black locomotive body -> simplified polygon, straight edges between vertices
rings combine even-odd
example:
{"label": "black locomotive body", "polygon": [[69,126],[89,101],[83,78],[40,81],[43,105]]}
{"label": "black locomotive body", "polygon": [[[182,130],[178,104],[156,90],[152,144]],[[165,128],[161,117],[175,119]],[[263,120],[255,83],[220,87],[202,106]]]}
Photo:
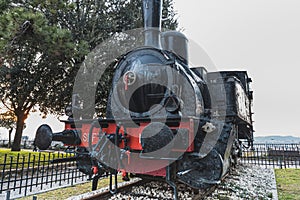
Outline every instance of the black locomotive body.
{"label": "black locomotive body", "polygon": [[[212,109],[219,114],[230,118],[234,121],[238,128],[238,138],[241,140],[245,140],[250,142],[250,145],[253,140],[252,113],[252,107],[253,93],[250,89],[249,84],[253,81],[248,76],[246,71],[222,71],[216,72],[208,73],[208,81],[211,86],[210,91],[212,96],[212,100],[217,101],[221,93],[225,93],[222,95],[226,96],[226,101],[219,101],[215,103],[216,107]],[[224,85],[225,91],[221,90]]]}
{"label": "black locomotive body", "polygon": [[[160,34],[161,0],[144,0],[145,40],[145,46],[131,51],[119,58],[116,65],[112,86],[108,100],[106,118],[92,119],[71,119],[64,121],[67,129],[60,133],[53,133],[48,125],[42,125],[37,132],[35,143],[40,149],[46,149],[53,140],[61,141],[67,145],[74,147],[79,170],[94,177],[94,190],[99,176],[106,172],[116,175],[119,171],[123,172],[124,179],[128,179],[128,173],[143,178],[160,178],[166,180],[174,189],[176,198],[176,185],[178,181],[194,188],[207,188],[218,183],[226,173],[231,165],[235,164],[242,149],[242,142],[246,141],[251,147],[253,140],[252,111],[252,93],[249,87],[251,80],[245,71],[208,72],[203,67],[191,68],[188,64],[187,40],[183,34],[172,31]],[[111,188],[111,192],[117,192]],[[111,175],[111,184],[113,180]]]}

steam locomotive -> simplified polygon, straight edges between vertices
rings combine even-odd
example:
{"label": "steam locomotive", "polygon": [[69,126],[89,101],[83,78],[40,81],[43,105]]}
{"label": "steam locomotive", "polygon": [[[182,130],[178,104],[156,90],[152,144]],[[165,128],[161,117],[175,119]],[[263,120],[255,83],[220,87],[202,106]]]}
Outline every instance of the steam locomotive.
{"label": "steam locomotive", "polygon": [[219,183],[230,167],[236,163],[243,146],[251,147],[253,142],[252,105],[253,94],[249,87],[251,80],[248,76],[246,71],[229,71],[207,72],[204,67],[197,67],[191,68],[188,63],[188,40],[182,33],[171,31],[161,33],[161,22],[162,0],[143,0],[145,46],[133,50],[118,58],[108,100],[106,118],[86,119],[77,119],[70,115],[69,119],[64,121],[66,130],[54,134],[48,125],[43,125],[38,128],[34,144],[43,151],[48,148],[52,141],[61,141],[66,145],[75,147],[77,167],[83,172],[93,177],[93,189],[96,189],[98,178],[105,173],[110,173],[110,189],[112,193],[117,192],[117,173],[122,172],[124,180],[129,180],[129,173],[133,176],[144,178],[152,178],[165,180],[174,190],[174,197],[177,198],[177,183],[180,182],[197,189],[207,188]]}

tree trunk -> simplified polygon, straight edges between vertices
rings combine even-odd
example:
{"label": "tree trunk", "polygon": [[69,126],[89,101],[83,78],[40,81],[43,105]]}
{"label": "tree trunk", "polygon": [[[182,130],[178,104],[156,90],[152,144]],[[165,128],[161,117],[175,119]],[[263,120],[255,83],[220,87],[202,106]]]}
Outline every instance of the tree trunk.
{"label": "tree trunk", "polygon": [[24,126],[24,122],[26,118],[26,116],[24,112],[25,111],[21,111],[16,113],[17,119],[16,130],[14,139],[13,144],[11,150],[12,151],[20,151],[21,149],[20,147],[22,136]]}
{"label": "tree trunk", "polygon": [[8,148],[12,147],[11,146],[11,136],[13,129],[14,128],[10,128],[9,131],[9,137]]}

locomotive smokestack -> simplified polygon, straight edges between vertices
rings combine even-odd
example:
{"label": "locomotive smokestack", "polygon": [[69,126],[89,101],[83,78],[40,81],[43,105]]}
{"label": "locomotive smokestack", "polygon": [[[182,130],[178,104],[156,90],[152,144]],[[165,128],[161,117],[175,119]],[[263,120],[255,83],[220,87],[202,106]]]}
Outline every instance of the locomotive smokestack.
{"label": "locomotive smokestack", "polygon": [[161,29],[161,25],[162,5],[162,0],[143,0],[144,25],[145,46],[149,46],[161,49],[160,35]]}

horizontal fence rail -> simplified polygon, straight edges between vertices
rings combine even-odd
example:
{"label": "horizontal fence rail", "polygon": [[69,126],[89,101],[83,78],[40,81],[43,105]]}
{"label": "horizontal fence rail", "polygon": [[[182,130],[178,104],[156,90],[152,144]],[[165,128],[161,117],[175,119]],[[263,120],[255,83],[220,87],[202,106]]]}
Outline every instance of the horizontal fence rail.
{"label": "horizontal fence rail", "polygon": [[78,170],[76,166],[76,161],[66,162],[59,162],[55,163],[51,162],[55,159],[58,159],[70,157],[74,156],[74,154],[66,153],[62,153],[42,152],[36,153],[32,152],[25,155],[19,153],[15,155],[11,155],[5,154],[0,160],[0,184],[0,194],[4,193],[5,191],[9,191],[11,198],[21,197],[30,194],[34,194],[39,192],[43,190],[47,190],[63,186],[72,185],[83,182],[87,181],[89,177]]}
{"label": "horizontal fence rail", "polygon": [[250,149],[244,149],[243,151],[242,160],[241,158],[242,163],[246,163],[258,165],[275,168],[300,168],[300,144],[254,144],[253,149],[249,148]]}

